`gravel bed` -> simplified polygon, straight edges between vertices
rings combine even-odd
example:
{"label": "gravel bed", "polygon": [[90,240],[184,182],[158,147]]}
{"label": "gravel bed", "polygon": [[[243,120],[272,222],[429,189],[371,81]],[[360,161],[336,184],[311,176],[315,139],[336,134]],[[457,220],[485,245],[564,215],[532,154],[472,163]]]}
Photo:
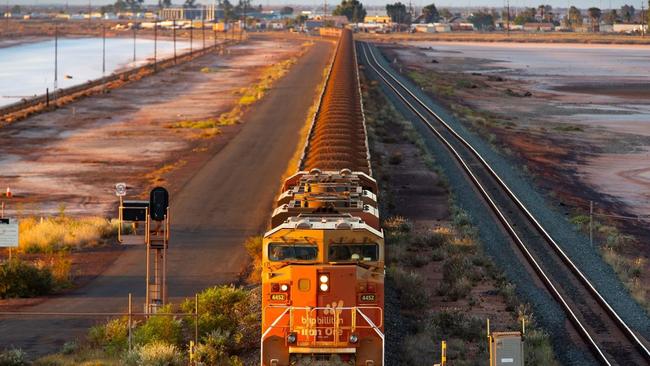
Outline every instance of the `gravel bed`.
{"label": "gravel bed", "polygon": [[[648,339],[650,332],[650,320],[646,312],[631,298],[610,267],[601,258],[596,248],[590,246],[588,238],[577,231],[567,218],[567,213],[557,205],[553,205],[552,200],[537,190],[532,181],[506,158],[495,151],[479,136],[467,129],[441,106],[435,103],[417,87],[403,77],[398,78],[410,87],[431,108],[449,123],[480,152],[502,178],[549,232],[575,263],[592,282],[624,320]],[[535,285],[529,273],[520,265],[512,265],[519,261],[509,242],[509,238],[496,223],[494,217],[475,190],[470,184],[455,161],[448,152],[413,113],[405,109],[390,90],[382,84],[385,94],[403,115],[413,122],[417,130],[424,136],[428,147],[434,155],[450,181],[453,193],[459,206],[471,214],[473,222],[479,229],[479,236],[486,253],[502,268],[507,276],[517,287],[517,293],[525,300],[531,303],[537,320],[552,336],[555,349],[563,364],[574,365],[597,364],[590,354],[583,352],[572,345],[565,328],[566,316],[546,290]],[[366,67],[366,73],[375,80],[377,79],[370,69]],[[359,60],[364,60],[363,52],[359,52]],[[384,66],[389,66],[385,60],[380,59]]]}

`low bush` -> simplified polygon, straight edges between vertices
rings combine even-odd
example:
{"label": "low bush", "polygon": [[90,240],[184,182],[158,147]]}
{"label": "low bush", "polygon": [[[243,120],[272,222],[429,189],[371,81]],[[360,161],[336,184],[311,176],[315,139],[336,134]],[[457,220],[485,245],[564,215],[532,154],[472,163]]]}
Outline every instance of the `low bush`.
{"label": "low bush", "polygon": [[427,291],[424,281],[417,273],[404,270],[398,267],[393,266],[388,269],[387,274],[395,284],[395,287],[400,295],[400,303],[403,310],[421,310],[429,307],[430,300],[430,296]]}
{"label": "low bush", "polygon": [[130,366],[181,366],[185,364],[182,354],[175,345],[157,341],[155,342],[140,346],[126,353],[123,359],[125,365]]}
{"label": "low bush", "polygon": [[126,350],[128,346],[128,320],[125,318],[117,318],[109,321],[105,324],[98,325],[90,328],[87,338],[89,346],[101,349],[109,355],[116,355]]}
{"label": "low bush", "polygon": [[545,365],[554,366],[559,364],[555,358],[549,336],[545,332],[535,329],[531,329],[525,335],[525,345],[524,349],[525,365]]}
{"label": "low bush", "polygon": [[40,296],[50,293],[55,285],[51,271],[47,268],[39,268],[27,262],[16,259],[0,264],[0,298],[20,298]]}
{"label": "low bush", "polygon": [[[220,286],[207,289],[198,294],[199,321],[198,326],[200,334],[206,335],[218,330],[229,334],[232,341],[227,349],[228,353],[237,353],[244,349],[254,347],[258,341],[260,329],[260,300],[258,295],[254,292],[232,286]],[[195,303],[192,299],[188,299],[181,306],[182,310],[187,313],[194,312]],[[187,317],[186,322],[193,327],[195,321],[193,317]]]}
{"label": "low bush", "polygon": [[[158,344],[162,343],[166,344],[177,345],[181,344],[182,340],[182,321],[173,316],[165,315],[152,315],[145,322],[134,331],[133,335],[134,343],[140,345]],[[160,313],[173,313],[172,304],[163,306],[159,310]]]}
{"label": "low bush", "polygon": [[484,340],[485,336],[485,325],[484,320],[471,316],[459,311],[441,311],[436,313],[432,316],[431,323],[432,325],[443,338],[458,338],[465,341],[478,342]]}
{"label": "low bush", "polygon": [[231,356],[228,351],[235,348],[234,339],[229,332],[225,332],[218,329],[205,336],[200,344],[196,346],[195,356],[198,362],[201,362],[207,365],[239,366],[243,366],[243,364],[237,356]]}
{"label": "low bush", "polygon": [[384,221],[384,225],[383,225],[385,229],[394,232],[403,233],[411,231],[411,223],[405,218],[401,216],[393,216]]}
{"label": "low bush", "polygon": [[403,353],[402,361],[409,366],[414,366],[431,365],[435,363],[435,360],[439,359],[440,353],[436,351],[440,346],[435,344],[434,340],[428,332],[420,332],[412,334],[407,334],[402,343],[402,355]]}
{"label": "low bush", "polygon": [[7,349],[0,353],[0,366],[25,366],[29,365],[26,354],[23,350],[16,348],[10,348],[12,349]]}

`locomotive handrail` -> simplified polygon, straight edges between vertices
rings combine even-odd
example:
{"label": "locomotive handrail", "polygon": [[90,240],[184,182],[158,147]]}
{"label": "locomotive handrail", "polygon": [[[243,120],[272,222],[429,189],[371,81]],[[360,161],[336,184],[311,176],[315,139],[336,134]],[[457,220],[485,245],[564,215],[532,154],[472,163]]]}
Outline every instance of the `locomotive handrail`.
{"label": "locomotive handrail", "polygon": [[[280,319],[288,312],[292,312],[296,310],[303,310],[308,315],[314,311],[323,310],[333,311],[344,310],[349,310],[353,311],[352,313],[356,315],[356,312],[359,312],[369,325],[367,326],[357,326],[354,328],[365,329],[372,329],[376,328],[379,329],[383,327],[383,309],[378,306],[365,306],[343,307],[301,307],[281,305],[266,305],[265,310],[270,308],[285,309],[285,310],[271,325],[268,329],[273,328],[284,328],[291,327],[291,323],[287,326],[276,326]],[[361,310],[378,310],[379,312],[380,321],[378,325],[374,324]],[[346,326],[348,327],[343,327],[343,329],[351,328],[353,326]],[[263,317],[266,317],[266,311],[263,312]],[[332,328],[330,327],[313,327],[316,328]],[[292,317],[289,321],[293,321]],[[263,336],[267,333],[266,331]]]}
{"label": "locomotive handrail", "polygon": [[[318,342],[315,338],[313,342],[310,339],[312,336],[308,331],[307,338],[310,344],[319,345],[332,345],[337,346],[342,343],[347,343],[338,341],[334,334],[338,335],[338,329],[354,331],[356,329],[372,329],[380,337],[382,346],[382,360],[385,360],[385,336],[381,329],[383,326],[383,309],[378,306],[366,306],[344,307],[299,307],[279,305],[267,305],[264,310],[271,308],[280,309],[285,309],[263,333],[261,339],[261,348],[262,366],[263,364],[263,356],[264,340],[270,331],[275,328],[279,328],[292,330],[293,314],[295,310],[303,310],[308,315],[307,322],[307,329],[322,329],[333,328],[336,330],[332,335],[335,341],[331,342]],[[333,311],[335,319],[333,325],[329,326],[311,326],[309,314],[319,310],[324,310]],[[338,326],[339,314],[345,310],[351,310],[351,325],[347,326]],[[362,311],[365,310],[378,310],[380,322],[378,325],[374,323],[371,318]],[[356,316],[357,312],[368,324],[367,326],[356,326]],[[281,319],[285,317],[288,312],[290,316],[288,325],[278,325]],[[318,333],[314,333],[313,337],[316,338]],[[265,316],[266,311],[262,312]]]}

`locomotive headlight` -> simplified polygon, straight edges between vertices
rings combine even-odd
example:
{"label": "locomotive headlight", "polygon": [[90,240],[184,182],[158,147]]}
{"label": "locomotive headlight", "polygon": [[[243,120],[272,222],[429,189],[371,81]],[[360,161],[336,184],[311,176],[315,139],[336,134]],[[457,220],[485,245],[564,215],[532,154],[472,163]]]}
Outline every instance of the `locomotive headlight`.
{"label": "locomotive headlight", "polygon": [[296,343],[297,339],[297,333],[293,332],[292,332],[288,334],[287,338],[287,342],[291,344],[292,344]]}
{"label": "locomotive headlight", "polygon": [[286,284],[282,284],[281,286],[280,284],[280,290],[283,292],[287,292],[289,288],[290,287]]}
{"label": "locomotive headlight", "polygon": [[358,341],[359,340],[357,335],[355,334],[351,334],[349,338],[349,342],[352,343],[357,343]]}
{"label": "locomotive headlight", "polygon": [[321,283],[320,286],[320,290],[324,292],[328,291],[329,287],[328,284],[324,283]]}
{"label": "locomotive headlight", "polygon": [[328,283],[329,279],[330,278],[326,275],[321,275],[319,279],[321,283],[325,284]]}

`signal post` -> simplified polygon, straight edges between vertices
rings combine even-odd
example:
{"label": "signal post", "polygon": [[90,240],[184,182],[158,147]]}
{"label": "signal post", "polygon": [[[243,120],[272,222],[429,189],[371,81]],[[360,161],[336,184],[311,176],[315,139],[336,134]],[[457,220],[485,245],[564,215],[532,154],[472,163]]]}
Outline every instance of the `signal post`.
{"label": "signal post", "polygon": [[141,200],[125,200],[127,185],[119,182],[116,186],[116,194],[121,198],[118,213],[118,241],[125,245],[146,245],[145,303],[144,308],[145,313],[152,314],[156,313],[167,301],[166,273],[167,259],[167,251],[169,243],[170,231],[169,194],[164,187],[156,187],[150,192],[149,201]]}

